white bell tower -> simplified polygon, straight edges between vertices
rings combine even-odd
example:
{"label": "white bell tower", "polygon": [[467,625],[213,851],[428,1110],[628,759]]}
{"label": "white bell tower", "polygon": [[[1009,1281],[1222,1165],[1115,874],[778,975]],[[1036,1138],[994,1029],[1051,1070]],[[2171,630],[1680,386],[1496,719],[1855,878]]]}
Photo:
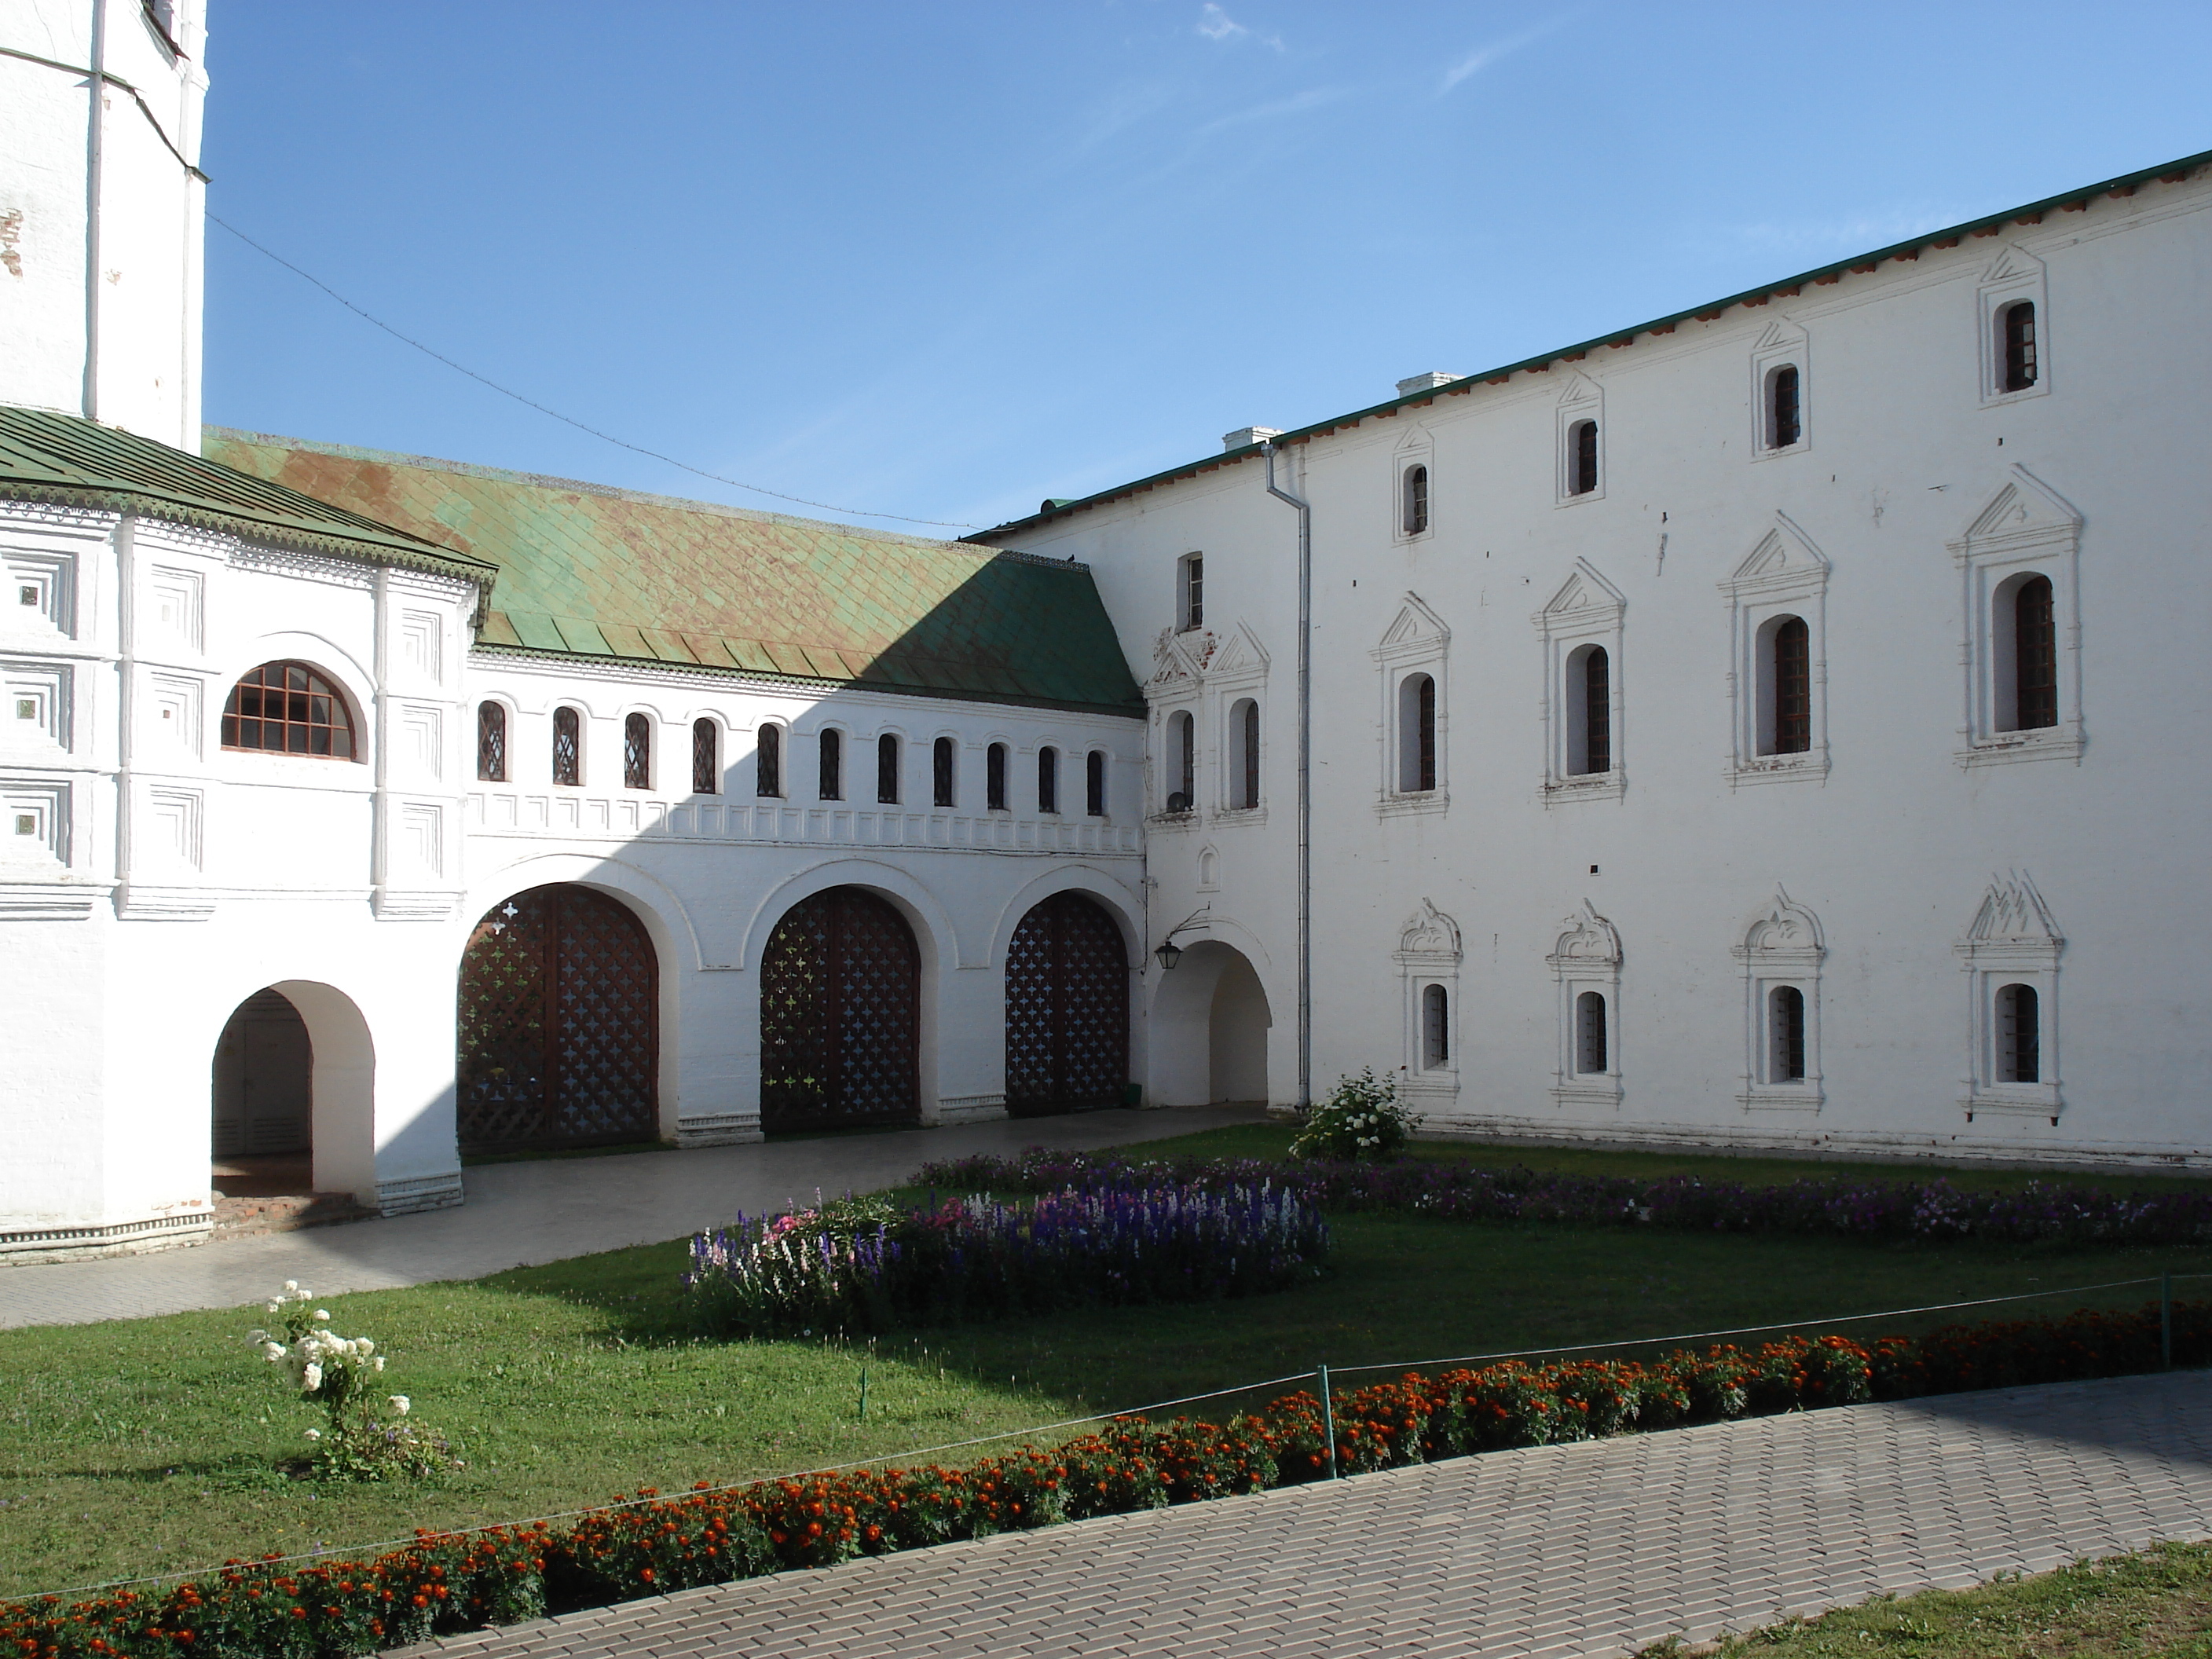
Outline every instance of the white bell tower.
{"label": "white bell tower", "polygon": [[198,167],[204,90],[204,0],[0,0],[0,401],[77,414],[198,453],[199,447],[204,178]]}

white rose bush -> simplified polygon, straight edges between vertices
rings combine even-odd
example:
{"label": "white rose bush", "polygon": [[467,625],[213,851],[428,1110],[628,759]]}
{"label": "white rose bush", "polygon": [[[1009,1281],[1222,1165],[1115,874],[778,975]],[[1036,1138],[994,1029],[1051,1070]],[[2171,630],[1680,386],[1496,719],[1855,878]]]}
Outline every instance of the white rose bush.
{"label": "white rose bush", "polygon": [[290,1280],[264,1306],[279,1322],[282,1335],[258,1328],[247,1335],[267,1363],[282,1368],[301,1399],[324,1409],[325,1425],[303,1431],[313,1449],[304,1472],[319,1478],[365,1480],[424,1476],[439,1468],[464,1467],[445,1439],[408,1420],[413,1404],[407,1395],[376,1395],[387,1359],[368,1336],[344,1337],[332,1328],[328,1309],[311,1307],[313,1294]]}
{"label": "white rose bush", "polygon": [[1398,1152],[1410,1138],[1413,1116],[1397,1099],[1396,1078],[1389,1073],[1379,1078],[1368,1067],[1357,1077],[1342,1076],[1332,1095],[1311,1106],[1288,1150],[1294,1158],[1347,1162],[1380,1159]]}

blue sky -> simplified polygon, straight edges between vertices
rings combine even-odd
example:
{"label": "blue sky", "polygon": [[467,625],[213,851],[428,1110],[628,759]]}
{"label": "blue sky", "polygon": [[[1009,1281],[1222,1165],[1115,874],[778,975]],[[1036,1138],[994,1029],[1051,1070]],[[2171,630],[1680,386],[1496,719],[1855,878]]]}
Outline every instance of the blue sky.
{"label": "blue sky", "polygon": [[[1303,424],[1389,397],[1399,377],[1506,362],[1940,226],[2212,147],[2212,4],[1536,5],[1069,0],[1021,4],[307,3],[211,0],[206,166],[210,210],[399,330],[545,405],[699,468],[840,507],[983,526],[1207,453],[1236,426]],[[494,393],[393,340],[210,225],[205,414],[210,422],[774,508],[778,503],[602,442]]]}

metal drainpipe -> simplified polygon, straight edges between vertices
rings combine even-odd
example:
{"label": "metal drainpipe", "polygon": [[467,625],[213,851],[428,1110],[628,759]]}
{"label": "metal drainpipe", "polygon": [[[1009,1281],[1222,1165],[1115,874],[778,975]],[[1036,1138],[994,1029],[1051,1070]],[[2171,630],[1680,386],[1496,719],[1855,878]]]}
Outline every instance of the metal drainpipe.
{"label": "metal drainpipe", "polygon": [[104,145],[105,37],[106,0],[93,0],[90,64],[90,112],[88,143],[88,193],[86,315],[86,355],[82,402],[86,419],[99,419],[98,378],[100,323],[100,214]]}
{"label": "metal drainpipe", "polygon": [[1310,710],[1311,544],[1310,502],[1277,486],[1275,471],[1276,446],[1264,442],[1267,493],[1293,507],[1298,514],[1298,562],[1297,864],[1296,872],[1297,980],[1297,1017],[1298,1109],[1304,1114],[1311,1105],[1311,1052],[1312,1045]]}

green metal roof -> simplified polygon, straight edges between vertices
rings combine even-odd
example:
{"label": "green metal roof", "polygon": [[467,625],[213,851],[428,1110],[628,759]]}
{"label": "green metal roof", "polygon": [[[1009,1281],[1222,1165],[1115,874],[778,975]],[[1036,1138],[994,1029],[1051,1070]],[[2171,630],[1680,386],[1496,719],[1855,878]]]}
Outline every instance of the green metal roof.
{"label": "green metal roof", "polygon": [[494,569],[483,560],[432,544],[260,477],[192,455],[155,441],[61,413],[0,404],[0,497],[135,513],[379,564],[424,568],[488,585]]}
{"label": "green metal roof", "polygon": [[1141,714],[1142,700],[1086,566],[546,477],[209,427],[207,453],[231,465],[498,568],[497,585],[477,642],[486,647],[579,659],[607,659],[915,694]]}

